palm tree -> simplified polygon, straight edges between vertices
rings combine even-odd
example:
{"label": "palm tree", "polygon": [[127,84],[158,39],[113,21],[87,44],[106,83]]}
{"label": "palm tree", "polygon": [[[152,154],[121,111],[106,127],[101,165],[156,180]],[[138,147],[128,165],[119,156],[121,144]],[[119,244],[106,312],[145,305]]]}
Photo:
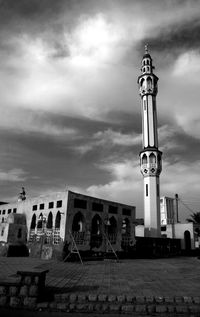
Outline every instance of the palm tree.
{"label": "palm tree", "polygon": [[191,222],[195,224],[199,224],[200,226],[200,212],[192,212],[194,213],[189,216],[191,217],[186,219],[186,220],[191,223]]}
{"label": "palm tree", "polygon": [[189,222],[194,224],[195,225],[199,225],[194,229],[196,230],[194,230],[197,235],[200,236],[200,212],[192,212],[194,213],[190,215],[190,218],[185,219]]}

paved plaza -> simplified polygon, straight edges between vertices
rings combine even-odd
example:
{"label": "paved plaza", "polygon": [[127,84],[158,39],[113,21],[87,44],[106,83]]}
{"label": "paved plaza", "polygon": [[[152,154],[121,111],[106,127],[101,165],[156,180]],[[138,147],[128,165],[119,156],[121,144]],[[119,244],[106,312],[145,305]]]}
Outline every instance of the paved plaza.
{"label": "paved plaza", "polygon": [[181,257],[161,259],[144,259],[122,260],[118,263],[113,260],[107,261],[95,261],[87,262],[83,264],[69,262],[65,263],[52,260],[48,261],[31,258],[10,258],[2,257],[0,260],[0,282],[4,281],[12,282],[18,279],[16,273],[18,270],[49,269],[46,280],[47,289],[55,293],[98,294],[107,294],[141,296],[199,296],[200,292],[200,260],[194,257]]}

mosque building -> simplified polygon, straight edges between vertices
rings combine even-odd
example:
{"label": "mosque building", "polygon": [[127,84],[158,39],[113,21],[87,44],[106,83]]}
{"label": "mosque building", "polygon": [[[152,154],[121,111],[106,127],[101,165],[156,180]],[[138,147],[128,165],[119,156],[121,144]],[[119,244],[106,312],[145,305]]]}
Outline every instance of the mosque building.
{"label": "mosque building", "polygon": [[148,239],[159,239],[163,238],[180,239],[183,249],[194,249],[197,241],[193,224],[181,224],[175,216],[174,205],[174,199],[167,197],[160,197],[160,182],[159,178],[162,170],[162,153],[159,149],[158,141],[156,100],[158,77],[153,73],[154,68],[151,56],[146,45],[141,67],[141,74],[138,79],[139,89],[141,100],[142,116],[143,148],[140,153],[140,169],[143,177],[144,191],[144,226],[136,224],[136,207],[85,195],[68,190],[32,198],[27,198],[24,187],[16,203],[0,203],[0,254],[2,245],[14,245],[27,244],[31,255],[40,257],[44,252],[47,258],[51,258],[56,253],[61,254],[66,245],[70,245],[73,239],[79,251],[89,251],[102,253],[112,251],[125,251],[134,246],[138,237],[144,237]]}

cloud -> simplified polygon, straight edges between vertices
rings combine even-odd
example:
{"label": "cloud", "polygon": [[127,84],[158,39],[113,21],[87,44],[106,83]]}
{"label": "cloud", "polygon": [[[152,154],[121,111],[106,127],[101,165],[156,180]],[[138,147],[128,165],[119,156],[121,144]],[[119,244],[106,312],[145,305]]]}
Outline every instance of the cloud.
{"label": "cloud", "polygon": [[136,206],[141,198],[141,191],[142,183],[138,167],[139,163],[127,160],[122,162],[99,165],[99,168],[103,169],[110,173],[113,180],[106,184],[102,185],[93,185],[87,188],[87,194],[97,196],[99,197],[129,204]]}
{"label": "cloud", "polygon": [[198,74],[200,70],[200,57],[199,52],[198,52],[194,50],[189,50],[191,51],[187,51],[182,54],[180,54],[175,63],[172,75],[173,75],[178,78],[177,79],[182,77],[183,76],[187,78],[187,82],[188,80],[188,76],[194,81],[198,79]]}
{"label": "cloud", "polygon": [[2,170],[0,170],[0,181],[3,182],[16,182],[25,181],[26,179],[26,175],[28,174],[21,169],[19,168],[14,168],[6,172]]}

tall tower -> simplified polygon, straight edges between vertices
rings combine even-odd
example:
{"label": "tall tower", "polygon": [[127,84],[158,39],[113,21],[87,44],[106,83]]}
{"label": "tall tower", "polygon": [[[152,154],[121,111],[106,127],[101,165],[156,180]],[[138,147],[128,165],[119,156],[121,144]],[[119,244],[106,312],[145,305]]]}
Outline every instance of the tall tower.
{"label": "tall tower", "polygon": [[144,233],[146,237],[161,237],[160,220],[160,187],[159,178],[162,168],[162,152],[158,148],[157,119],[156,103],[157,87],[158,77],[153,72],[154,67],[152,64],[152,59],[148,51],[147,44],[145,47],[145,53],[142,60],[141,71],[141,75],[138,77],[139,91],[141,98],[143,139],[143,149],[140,153],[140,165],[144,183],[144,223],[145,229]]}

